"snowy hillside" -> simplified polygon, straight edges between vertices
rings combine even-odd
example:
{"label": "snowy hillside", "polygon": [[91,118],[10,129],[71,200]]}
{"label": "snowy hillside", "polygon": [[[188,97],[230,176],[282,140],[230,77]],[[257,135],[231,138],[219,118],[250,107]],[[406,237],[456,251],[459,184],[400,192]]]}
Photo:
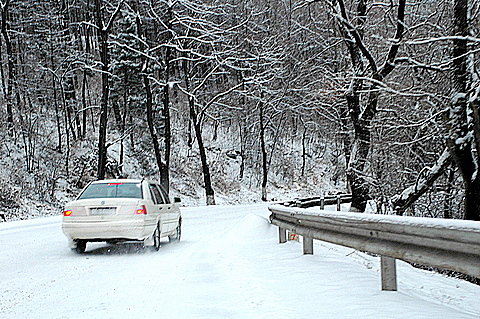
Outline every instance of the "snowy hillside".
{"label": "snowy hillside", "polygon": [[[4,214],[6,220],[26,219],[60,214],[64,203],[73,199],[89,181],[95,180],[95,167],[96,159],[94,150],[97,137],[94,132],[89,132],[88,140],[76,142],[71,150],[69,162],[70,174],[68,178],[60,172],[65,162],[48,156],[48,150],[39,150],[39,156],[46,157],[45,161],[36,173],[25,173],[18,167],[21,151],[13,152],[17,158],[12,157],[1,159],[4,169],[0,171],[0,213]],[[293,138],[279,141],[274,150],[276,155],[271,166],[267,188],[269,201],[284,201],[299,197],[309,197],[346,190],[342,179],[333,181],[340,174],[337,166],[332,165],[332,161],[339,161],[332,152],[332,146],[326,141],[312,137],[306,145],[308,154],[305,165],[305,175],[300,175],[301,157],[301,145]],[[217,204],[242,204],[259,202],[261,197],[261,172],[258,154],[250,154],[243,175],[240,176],[241,156],[239,156],[239,139],[237,131],[226,126],[217,128],[217,135],[214,139],[213,127],[207,127],[204,133],[207,156],[210,166]],[[176,123],[179,131],[174,140],[171,168],[171,195],[181,197],[183,206],[196,206],[205,204],[205,193],[201,168],[197,146],[187,146],[187,135],[182,133],[182,119]],[[149,137],[144,135],[144,141],[133,145],[125,143],[124,165],[122,176],[130,178],[148,178],[159,180],[158,170],[152,152]],[[111,167],[116,167],[119,163],[120,144],[118,134],[111,134],[108,140],[115,141],[107,152]]]}

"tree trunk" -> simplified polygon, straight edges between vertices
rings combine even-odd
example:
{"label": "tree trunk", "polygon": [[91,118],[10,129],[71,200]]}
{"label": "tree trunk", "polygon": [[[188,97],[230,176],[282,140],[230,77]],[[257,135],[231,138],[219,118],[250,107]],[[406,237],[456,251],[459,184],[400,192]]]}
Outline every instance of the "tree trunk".
{"label": "tree trunk", "polygon": [[466,185],[465,200],[465,212],[464,219],[471,220],[480,221],[480,215],[479,217],[480,207],[480,183],[477,177],[475,180]]}
{"label": "tree trunk", "polygon": [[[125,120],[124,120],[126,113],[124,112],[123,117],[122,115],[118,101],[113,101],[112,103],[112,107],[117,127],[117,129],[121,137],[120,139],[120,143],[119,148],[120,146],[119,155],[119,175],[123,175],[124,150],[124,140],[125,124]],[[127,92],[125,92],[123,102],[124,100],[124,111],[126,108],[126,107]],[[125,90],[129,90],[125,86]],[[125,77],[124,77],[125,81],[127,81]],[[127,76],[126,73],[124,76]]]}
{"label": "tree trunk", "polygon": [[10,0],[6,0],[2,7],[2,11],[1,14],[2,18],[1,25],[1,32],[5,41],[6,52],[7,54],[8,76],[6,92],[6,100],[7,118],[6,120],[11,129],[13,129],[13,92],[16,80],[15,77],[16,76],[13,52],[11,40],[7,28],[8,27],[7,23]]}
{"label": "tree trunk", "polygon": [[[348,122],[349,114],[348,108],[344,106],[340,106],[340,114],[341,132],[340,134],[343,146],[343,151],[345,158],[345,170],[346,172],[350,161],[352,147],[349,135],[349,126]],[[351,192],[350,180],[347,174],[346,181],[348,192],[352,193]]]}
{"label": "tree trunk", "polygon": [[108,105],[109,88],[108,73],[109,58],[108,47],[108,34],[106,30],[104,30],[102,9],[101,8],[101,0],[95,0],[95,15],[98,41],[100,46],[100,57],[102,65],[102,91],[100,115],[100,120],[98,146],[97,180],[101,180],[105,178],[105,169],[107,157],[106,141],[107,129]]}
{"label": "tree trunk", "polygon": [[[163,93],[163,108],[162,113],[164,120],[164,131],[165,153],[165,162],[160,171],[160,177],[161,183],[168,195],[170,189],[169,185],[170,183],[169,172],[171,152],[171,126],[169,104],[170,104],[169,93],[169,87],[168,83],[164,86]],[[167,65],[170,63],[166,61]],[[166,77],[168,78],[168,74]]]}
{"label": "tree trunk", "polygon": [[[245,166],[245,162],[246,136],[247,132],[243,132],[245,131],[244,126],[246,126],[246,122],[245,124],[244,122],[242,126],[243,119],[239,121],[239,125],[240,143],[240,153],[241,161],[239,171],[239,178],[242,179],[244,178]],[[241,104],[245,106],[245,103]]]}
{"label": "tree trunk", "polygon": [[[370,127],[363,127],[363,123],[361,118],[360,95],[358,92],[362,86],[362,81],[356,78],[353,78],[345,96],[350,117],[354,127],[355,132],[354,139],[351,151],[345,154],[350,159],[347,163],[347,182],[350,186],[352,194],[352,201],[350,210],[360,212],[365,210],[369,191],[368,186],[361,174],[364,174],[365,163],[367,159],[366,156],[369,152],[370,144]],[[341,28],[341,32],[350,55],[353,71],[355,75],[360,75],[363,71],[364,67],[359,46],[355,39],[349,26],[345,26],[344,23],[340,22]],[[366,9],[361,0],[357,7],[357,16],[363,19],[356,19],[356,23],[359,31],[365,22]],[[340,13],[344,21],[349,21],[343,0],[339,0]]]}
{"label": "tree trunk", "polygon": [[[164,77],[165,85],[163,89],[163,108],[162,113],[164,120],[164,132],[165,154],[165,162],[160,172],[161,183],[168,195],[170,188],[170,168],[171,146],[171,135],[170,102],[170,94],[169,90],[170,72],[172,56],[171,48],[167,45],[165,53],[165,60],[164,58],[165,66]],[[170,30],[172,27],[172,8],[171,5],[168,9],[166,17],[166,25],[168,29],[168,41],[170,41],[172,36]]]}
{"label": "tree trunk", "polygon": [[119,4],[115,11],[110,18],[108,25],[105,26],[103,22],[103,15],[101,7],[101,0],[95,0],[94,4],[95,6],[95,16],[98,42],[100,47],[100,56],[102,67],[102,93],[101,102],[100,121],[98,145],[97,179],[101,180],[105,178],[106,173],[107,151],[106,141],[107,133],[108,108],[109,90],[109,62],[108,39],[109,33],[113,25],[115,18],[120,11],[120,6],[122,2],[119,2]]}
{"label": "tree trunk", "polygon": [[357,212],[364,212],[366,208],[367,202],[370,198],[369,193],[369,186],[363,174],[365,175],[367,159],[370,151],[371,137],[371,121],[366,121],[357,118],[354,119],[355,135],[354,142],[349,165],[348,167],[347,174],[352,193],[352,201],[350,210]]}
{"label": "tree trunk", "polygon": [[55,110],[55,115],[57,127],[57,134],[58,140],[57,138],[58,144],[56,150],[60,153],[62,153],[62,140],[61,121],[59,111],[57,96],[57,92],[56,85],[55,86],[56,81],[55,76],[52,76],[52,80],[53,98],[53,102]]}
{"label": "tree trunk", "polygon": [[[201,130],[201,121],[198,117],[196,109],[194,96],[189,95],[188,99],[190,115],[191,122],[195,133],[199,150],[205,187],[206,199],[206,205],[215,205],[214,190],[212,186],[210,171],[207,158]],[[187,92],[190,92],[190,83],[189,72],[187,64],[188,62],[184,60],[182,63],[184,73],[186,88]]]}
{"label": "tree trunk", "polygon": [[206,198],[206,205],[215,205],[215,201],[214,192],[212,185],[210,171],[207,159],[205,147],[203,141],[200,124],[197,119],[197,114],[195,108],[194,97],[189,97],[190,116],[193,123],[193,127],[195,132],[195,136],[197,140],[197,144],[198,144],[204,179]]}
{"label": "tree trunk", "polygon": [[[53,99],[53,103],[55,111],[55,116],[57,127],[57,139],[58,143],[56,149],[59,153],[62,153],[62,138],[61,121],[59,109],[57,96],[56,79],[55,74],[52,74],[52,81]],[[53,52],[53,48],[54,47],[50,46],[50,53],[51,55],[50,57],[51,67],[53,71],[55,68],[54,63]]]}
{"label": "tree trunk", "polygon": [[[259,126],[260,132],[260,141],[262,160],[262,180],[261,189],[262,193],[261,197],[262,201],[267,201],[267,190],[268,176],[267,157],[265,137],[264,110],[264,106],[263,101],[260,101],[259,106],[259,115],[260,123],[259,121],[260,128]],[[262,96],[263,99],[263,93]]]}
{"label": "tree trunk", "polygon": [[468,16],[468,0],[455,0],[454,5],[454,10],[453,49],[452,85],[453,85],[451,106],[449,114],[449,137],[447,142],[454,161],[462,176],[465,189],[465,219],[476,220],[480,220],[480,177],[478,173],[478,169],[480,162],[477,154],[474,158],[473,151],[473,139],[469,138],[470,132],[468,125],[469,121],[467,116],[468,110],[467,94],[468,88],[467,62],[468,54],[467,41],[465,38],[469,35]]}
{"label": "tree trunk", "polygon": [[454,184],[453,186],[455,174],[453,167],[449,167],[451,168],[447,171],[447,179],[445,193],[445,199],[442,201],[444,202],[443,217],[445,219],[452,219],[453,217],[453,209],[452,209],[454,193],[453,195],[454,188]]}
{"label": "tree trunk", "polygon": [[[160,172],[163,168],[162,155],[161,157],[160,147],[156,130],[154,126],[153,115],[153,109],[152,107],[153,101],[149,77],[148,79],[148,74],[144,74],[143,77],[146,94],[146,102],[147,120],[148,126],[154,149],[155,156],[157,164]],[[146,71],[146,66],[144,68]]]}
{"label": "tree trunk", "polygon": [[87,72],[85,69],[83,73],[82,86],[82,126],[81,139],[84,139],[86,135],[87,125],[87,113],[86,92],[87,76]]}
{"label": "tree trunk", "polygon": [[122,115],[120,110],[120,106],[117,101],[113,101],[112,104],[112,108],[114,115],[117,128],[120,134],[123,134],[123,122]]}
{"label": "tree trunk", "polygon": [[306,149],[306,141],[307,131],[307,127],[304,122],[303,128],[304,127],[302,134],[302,159],[301,174],[302,178],[303,178],[305,174],[306,162],[306,154],[307,156]]}

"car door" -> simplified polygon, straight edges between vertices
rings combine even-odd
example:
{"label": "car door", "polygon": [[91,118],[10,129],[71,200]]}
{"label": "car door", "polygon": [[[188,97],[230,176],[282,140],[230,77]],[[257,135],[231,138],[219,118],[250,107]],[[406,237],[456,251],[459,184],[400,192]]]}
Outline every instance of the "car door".
{"label": "car door", "polygon": [[157,185],[159,190],[163,197],[165,202],[165,205],[168,217],[168,228],[170,232],[173,232],[177,226],[177,221],[178,221],[180,217],[180,213],[178,207],[171,202],[169,197],[165,190],[159,185]]}
{"label": "car door", "polygon": [[161,233],[163,234],[169,232],[169,220],[168,211],[165,206],[165,201],[162,195],[155,183],[149,183],[149,190],[154,204],[153,207],[153,213],[160,222],[161,226]]}

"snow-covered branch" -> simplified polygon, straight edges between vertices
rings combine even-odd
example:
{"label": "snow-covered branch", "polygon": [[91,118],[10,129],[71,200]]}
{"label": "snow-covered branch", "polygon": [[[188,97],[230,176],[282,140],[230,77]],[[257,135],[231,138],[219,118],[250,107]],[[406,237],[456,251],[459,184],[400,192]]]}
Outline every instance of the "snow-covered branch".
{"label": "snow-covered branch", "polygon": [[473,43],[480,43],[480,38],[468,36],[464,37],[462,36],[442,36],[444,37],[429,38],[421,39],[410,41],[406,41],[405,44],[408,45],[421,45],[433,43],[437,42],[441,42],[459,40],[464,40]]}
{"label": "snow-covered branch", "polygon": [[431,168],[426,171],[417,181],[414,185],[408,187],[403,191],[399,194],[392,197],[391,200],[393,207],[397,215],[402,215],[404,211],[408,208],[420,197],[424,194],[443,173],[452,162],[452,157],[447,147],[440,156],[435,165]]}

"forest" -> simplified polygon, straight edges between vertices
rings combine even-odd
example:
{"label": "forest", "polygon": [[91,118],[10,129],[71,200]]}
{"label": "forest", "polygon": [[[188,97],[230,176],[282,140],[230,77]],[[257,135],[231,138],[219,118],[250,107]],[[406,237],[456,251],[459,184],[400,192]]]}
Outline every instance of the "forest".
{"label": "forest", "polygon": [[333,191],[352,192],[352,211],[364,212],[372,202],[376,213],[480,220],[480,73],[480,1],[476,0],[175,0],[1,0],[0,128],[0,213],[4,221],[33,213],[24,206],[50,207],[54,210],[92,180],[108,178],[149,178],[159,180],[170,193],[201,198],[207,205],[215,204],[219,192],[228,197],[237,197],[242,184],[258,194],[258,200],[271,200],[270,188],[300,188],[315,195]]}

